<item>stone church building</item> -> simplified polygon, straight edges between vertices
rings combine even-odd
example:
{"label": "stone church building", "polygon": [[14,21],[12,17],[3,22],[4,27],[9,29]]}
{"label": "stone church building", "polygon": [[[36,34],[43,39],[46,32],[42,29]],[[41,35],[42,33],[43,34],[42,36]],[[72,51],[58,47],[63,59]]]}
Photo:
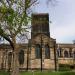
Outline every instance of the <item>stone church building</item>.
{"label": "stone church building", "polygon": [[[75,69],[75,44],[71,44],[67,43],[69,44],[65,43],[67,44],[61,43],[57,43],[56,40],[57,39],[51,38],[50,34],[49,25],[49,14],[47,13],[40,13],[38,14],[32,14],[32,18],[31,25],[32,25],[31,32],[31,38],[28,43],[22,44],[20,44],[21,48],[19,49],[18,58],[19,58],[18,60],[19,64],[17,65],[19,65],[19,69],[22,70],[58,70],[61,66],[62,65],[68,65],[69,68],[74,69]],[[0,44],[0,69],[9,69],[9,67],[12,68],[12,63],[13,65],[11,58],[13,58],[11,47],[9,44]]]}

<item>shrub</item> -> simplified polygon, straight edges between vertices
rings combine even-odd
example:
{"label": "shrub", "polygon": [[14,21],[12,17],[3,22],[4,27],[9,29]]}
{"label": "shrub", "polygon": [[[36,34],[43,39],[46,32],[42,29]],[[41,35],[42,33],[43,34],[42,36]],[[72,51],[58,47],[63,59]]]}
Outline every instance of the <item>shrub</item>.
{"label": "shrub", "polygon": [[71,71],[72,69],[71,70],[70,65],[64,64],[60,64],[59,67],[59,71]]}

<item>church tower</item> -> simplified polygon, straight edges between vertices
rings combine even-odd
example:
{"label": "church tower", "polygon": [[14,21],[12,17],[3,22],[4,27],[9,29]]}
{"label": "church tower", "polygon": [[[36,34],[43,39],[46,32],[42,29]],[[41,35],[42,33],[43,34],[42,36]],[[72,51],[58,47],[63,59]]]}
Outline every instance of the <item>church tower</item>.
{"label": "church tower", "polygon": [[[35,13],[37,14],[32,14],[32,19],[31,23],[32,27],[31,32],[31,39],[29,43],[30,45],[31,43],[31,49],[30,47],[31,51],[31,57],[29,58],[33,58],[31,60],[31,66],[34,70],[34,68],[39,69],[42,71],[44,69],[55,69],[55,63],[57,62],[54,61],[55,59],[54,52],[55,50],[54,45],[55,47],[54,43],[55,39],[53,39],[50,37],[50,33],[49,30],[50,32],[49,27],[49,14],[47,13],[37,13],[39,14]],[[54,60],[50,60],[53,59],[54,59]]]}
{"label": "church tower", "polygon": [[38,14],[32,14],[32,20],[31,24],[32,24],[31,34],[31,38],[32,38],[39,34],[44,34],[48,36],[49,37],[50,37],[49,28],[49,14],[47,13],[42,13]]}

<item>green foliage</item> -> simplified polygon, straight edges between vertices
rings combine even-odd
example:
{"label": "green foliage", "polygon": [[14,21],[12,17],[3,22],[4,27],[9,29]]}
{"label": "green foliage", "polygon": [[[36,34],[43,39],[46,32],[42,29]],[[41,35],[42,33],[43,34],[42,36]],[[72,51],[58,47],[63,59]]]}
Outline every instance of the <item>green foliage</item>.
{"label": "green foliage", "polygon": [[1,6],[0,9],[0,13],[6,14],[5,13],[7,12],[7,8],[3,6]]}
{"label": "green foliage", "polygon": [[[27,29],[28,24],[31,19],[28,15],[28,11],[29,7],[33,6],[31,5],[33,4],[30,5],[30,2],[32,1],[29,0],[25,0],[26,1],[25,3],[24,0],[5,0],[1,0],[0,3],[0,36],[7,40],[9,42],[13,49],[14,49],[13,41],[14,42],[16,43],[16,37],[20,36],[21,35],[26,32],[28,28]],[[32,0],[34,4],[34,2],[36,0]],[[15,38],[15,41],[12,40]],[[27,2],[27,1],[28,1],[28,5]]]}
{"label": "green foliage", "polygon": [[4,32],[3,31],[0,25],[0,34]]}
{"label": "green foliage", "polygon": [[64,64],[60,64],[59,67],[59,71],[71,71],[72,69],[71,70],[70,65]]}

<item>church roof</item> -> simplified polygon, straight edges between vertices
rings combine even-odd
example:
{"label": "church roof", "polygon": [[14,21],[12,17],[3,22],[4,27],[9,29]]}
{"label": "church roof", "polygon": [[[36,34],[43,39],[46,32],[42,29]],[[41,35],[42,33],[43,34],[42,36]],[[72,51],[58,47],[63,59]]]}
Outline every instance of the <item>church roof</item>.
{"label": "church roof", "polygon": [[75,48],[75,44],[67,43],[57,43],[57,46],[65,48]]}

